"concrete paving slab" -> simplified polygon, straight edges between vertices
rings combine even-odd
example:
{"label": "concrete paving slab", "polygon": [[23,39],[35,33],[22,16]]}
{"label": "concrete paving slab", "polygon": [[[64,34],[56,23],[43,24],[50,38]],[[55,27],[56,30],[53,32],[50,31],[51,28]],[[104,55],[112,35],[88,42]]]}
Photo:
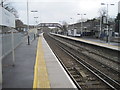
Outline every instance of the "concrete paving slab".
{"label": "concrete paving slab", "polygon": [[20,46],[15,49],[15,67],[12,67],[12,53],[11,53],[4,58],[2,63],[3,63],[3,88],[31,88],[33,87],[33,83],[34,69],[34,64],[36,59],[36,55],[37,43],[38,40],[37,39],[35,40],[30,44],[32,45],[27,45],[27,40],[24,41]]}
{"label": "concrete paving slab", "polygon": [[76,87],[73,82],[67,74],[58,60],[55,56],[52,51],[49,47],[44,38],[42,38],[42,42],[43,46],[42,44],[44,52],[44,56],[48,72],[48,74],[50,82],[51,88],[76,88]]}

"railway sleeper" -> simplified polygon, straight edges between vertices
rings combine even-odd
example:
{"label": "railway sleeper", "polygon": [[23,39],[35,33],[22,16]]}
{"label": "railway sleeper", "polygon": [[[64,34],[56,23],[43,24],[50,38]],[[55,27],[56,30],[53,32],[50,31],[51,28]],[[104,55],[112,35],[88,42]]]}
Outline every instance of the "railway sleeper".
{"label": "railway sleeper", "polygon": [[[78,58],[78,57],[77,56],[77,58]],[[88,66],[88,65],[87,64],[87,66]]]}
{"label": "railway sleeper", "polygon": [[76,75],[76,72],[74,71],[69,71],[72,75]]}
{"label": "railway sleeper", "polygon": [[79,78],[81,76],[74,74],[76,75],[71,75],[75,78]]}
{"label": "railway sleeper", "polygon": [[74,48],[74,50],[80,51],[84,53],[83,51],[86,51],[88,53],[94,54],[98,56],[98,54],[102,57],[107,58],[105,59],[109,59],[113,61],[116,61],[112,59],[112,56],[111,58],[109,57],[104,56],[96,51],[96,53],[90,50],[86,49],[85,49],[81,51],[81,46],[77,47],[79,46],[73,45],[72,45],[63,41],[61,42],[67,46],[72,47],[70,48]]}
{"label": "railway sleeper", "polygon": [[[98,54],[103,57],[111,60],[116,62],[120,63],[118,60],[119,59],[115,59],[114,57],[107,57],[109,56],[104,54],[106,53],[99,53],[101,52],[97,50],[93,50],[91,52],[91,49],[87,48],[83,47],[85,46],[79,45],[77,45],[75,44],[71,46],[73,46],[79,48],[80,52],[81,50],[85,51],[89,51],[87,52],[92,53],[98,55]],[[63,42],[67,43],[66,45],[68,45],[68,43],[70,44],[74,44],[73,43],[70,42],[64,41],[61,42],[65,43]],[[59,37],[57,38],[59,38],[63,40],[65,40],[63,38]],[[51,37],[55,37],[57,36],[53,36]],[[55,39],[59,41],[61,40]],[[51,36],[51,35],[50,34],[50,36]]]}
{"label": "railway sleeper", "polygon": [[96,78],[92,77],[88,77],[88,80],[92,81],[96,81]]}
{"label": "railway sleeper", "polygon": [[89,76],[87,75],[86,75],[84,71],[80,70],[80,68],[76,67],[75,68],[76,72],[84,78],[87,78]]}
{"label": "railway sleeper", "polygon": [[75,78],[77,82],[83,82],[83,79],[81,78]]}

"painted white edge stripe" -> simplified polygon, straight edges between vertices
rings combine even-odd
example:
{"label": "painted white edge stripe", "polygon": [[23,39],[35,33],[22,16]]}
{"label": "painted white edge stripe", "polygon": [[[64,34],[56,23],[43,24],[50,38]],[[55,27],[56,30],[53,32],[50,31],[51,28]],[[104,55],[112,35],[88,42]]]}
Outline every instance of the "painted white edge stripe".
{"label": "painted white edge stripe", "polygon": [[65,74],[68,78],[71,83],[72,83],[73,87],[74,88],[78,88],[76,86],[71,79],[61,64],[53,52],[44,38],[42,34],[43,39],[47,45],[51,52],[54,56],[57,61],[64,72]]}

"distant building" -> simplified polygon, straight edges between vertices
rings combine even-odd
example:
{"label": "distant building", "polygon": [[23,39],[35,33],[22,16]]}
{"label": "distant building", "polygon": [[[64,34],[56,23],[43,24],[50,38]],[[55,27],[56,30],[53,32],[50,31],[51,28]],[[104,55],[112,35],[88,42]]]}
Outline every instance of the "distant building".
{"label": "distant building", "polygon": [[16,30],[18,30],[20,32],[25,31],[25,30],[27,27],[27,25],[24,25],[22,21],[18,19],[17,18],[15,22],[16,26]]}
{"label": "distant building", "polygon": [[120,0],[118,3],[118,13],[120,13]]}

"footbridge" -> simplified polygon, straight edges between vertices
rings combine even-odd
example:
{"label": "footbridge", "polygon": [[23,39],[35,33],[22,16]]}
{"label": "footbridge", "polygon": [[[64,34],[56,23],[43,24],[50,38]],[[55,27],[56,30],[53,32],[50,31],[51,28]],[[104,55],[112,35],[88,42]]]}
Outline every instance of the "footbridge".
{"label": "footbridge", "polygon": [[40,27],[57,27],[61,29],[63,29],[63,26],[61,24],[57,23],[41,23],[37,25]]}

